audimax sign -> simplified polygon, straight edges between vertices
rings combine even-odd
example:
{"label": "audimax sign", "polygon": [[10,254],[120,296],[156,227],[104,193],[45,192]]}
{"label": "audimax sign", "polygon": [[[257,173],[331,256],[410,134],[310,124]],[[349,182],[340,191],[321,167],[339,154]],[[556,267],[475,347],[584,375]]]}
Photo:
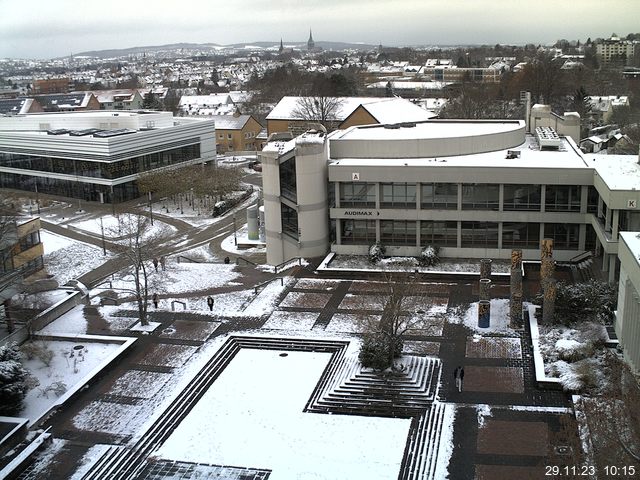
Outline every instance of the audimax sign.
{"label": "audimax sign", "polygon": [[380,212],[378,211],[364,210],[345,210],[344,212],[344,216],[368,217],[371,216],[379,216]]}

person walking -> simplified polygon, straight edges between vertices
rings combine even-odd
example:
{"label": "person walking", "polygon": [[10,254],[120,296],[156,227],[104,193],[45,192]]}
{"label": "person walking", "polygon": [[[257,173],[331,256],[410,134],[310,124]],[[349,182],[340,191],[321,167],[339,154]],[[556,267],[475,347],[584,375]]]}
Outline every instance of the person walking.
{"label": "person walking", "polygon": [[158,308],[159,298],[158,294],[156,293],[154,293],[152,297],[152,301],[155,309],[156,308],[157,309]]}
{"label": "person walking", "polygon": [[152,261],[154,267],[156,272],[158,271],[158,260],[155,256]]}
{"label": "person walking", "polygon": [[210,296],[208,296],[207,299],[207,303],[210,311],[212,311],[214,303],[214,299]]}
{"label": "person walking", "polygon": [[459,392],[461,392],[462,391],[464,375],[465,374],[464,369],[463,367],[458,367],[460,368],[459,373]]}
{"label": "person walking", "polygon": [[460,375],[461,367],[459,366],[455,368],[454,372],[455,386],[458,390],[459,392],[461,387],[460,384],[461,380],[460,379]]}
{"label": "person walking", "polygon": [[161,256],[160,259],[160,263],[162,271],[165,271],[166,269],[166,260],[165,256]]}

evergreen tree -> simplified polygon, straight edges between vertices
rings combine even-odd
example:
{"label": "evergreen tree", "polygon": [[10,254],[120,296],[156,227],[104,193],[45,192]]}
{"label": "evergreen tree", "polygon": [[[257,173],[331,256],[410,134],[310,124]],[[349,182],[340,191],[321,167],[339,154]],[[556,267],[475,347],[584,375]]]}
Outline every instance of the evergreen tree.
{"label": "evergreen tree", "polygon": [[23,366],[21,362],[20,352],[15,344],[0,347],[0,415],[7,415],[9,416],[18,414],[22,408],[22,404],[28,388],[25,382],[28,376],[28,372]]}
{"label": "evergreen tree", "polygon": [[160,101],[152,91],[153,90],[149,90],[149,91],[145,96],[142,105],[142,109],[155,110],[162,110],[162,105]]}

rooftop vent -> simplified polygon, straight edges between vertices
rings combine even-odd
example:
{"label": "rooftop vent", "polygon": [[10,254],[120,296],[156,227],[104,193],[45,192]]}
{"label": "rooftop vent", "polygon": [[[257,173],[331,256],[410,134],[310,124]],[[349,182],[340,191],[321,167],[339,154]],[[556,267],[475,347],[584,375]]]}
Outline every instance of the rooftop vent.
{"label": "rooftop vent", "polygon": [[93,134],[93,137],[98,138],[107,138],[135,133],[137,132],[137,130],[131,129],[118,129],[114,130],[100,131]]}
{"label": "rooftop vent", "polygon": [[47,134],[50,135],[63,135],[69,133],[69,130],[67,129],[50,129],[52,130],[47,130]]}
{"label": "rooftop vent", "polygon": [[521,154],[521,152],[516,150],[508,150],[507,152],[506,159],[515,159],[520,158]]}
{"label": "rooftop vent", "polygon": [[556,131],[550,127],[536,127],[535,134],[540,150],[545,149],[553,149],[557,150],[561,146],[562,142]]}

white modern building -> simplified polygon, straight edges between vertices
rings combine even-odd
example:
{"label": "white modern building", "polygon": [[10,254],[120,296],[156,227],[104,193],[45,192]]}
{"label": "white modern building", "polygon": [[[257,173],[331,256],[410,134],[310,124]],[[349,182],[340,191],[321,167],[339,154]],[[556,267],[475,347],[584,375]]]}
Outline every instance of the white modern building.
{"label": "white modern building", "polygon": [[134,111],[87,111],[64,113],[43,113],[0,117],[0,186],[102,202],[119,202],[139,197],[136,181],[141,173],[182,164],[198,163],[216,159],[215,121],[204,118],[174,118],[170,112]]}
{"label": "white modern building", "polygon": [[620,236],[619,251],[618,255],[621,263],[619,283],[619,290],[615,329],[623,350],[624,359],[631,367],[636,374],[640,373],[640,232],[622,232]]}
{"label": "white modern building", "polygon": [[295,256],[315,257],[330,251],[345,254],[366,254],[371,245],[378,242],[386,246],[389,255],[416,256],[427,245],[438,245],[444,257],[469,258],[509,258],[512,248],[523,249],[524,259],[538,259],[541,238],[554,239],[554,257],[566,261],[590,251],[603,256],[603,267],[612,282],[616,279],[619,231],[640,230],[640,167],[636,156],[599,156],[582,154],[570,135],[579,124],[579,117],[571,113],[562,117],[551,114],[550,109],[534,106],[529,127],[524,121],[476,121],[432,120],[415,123],[357,126],[326,135],[322,132],[309,132],[288,142],[270,142],[262,153],[267,252],[267,261],[274,265]]}

